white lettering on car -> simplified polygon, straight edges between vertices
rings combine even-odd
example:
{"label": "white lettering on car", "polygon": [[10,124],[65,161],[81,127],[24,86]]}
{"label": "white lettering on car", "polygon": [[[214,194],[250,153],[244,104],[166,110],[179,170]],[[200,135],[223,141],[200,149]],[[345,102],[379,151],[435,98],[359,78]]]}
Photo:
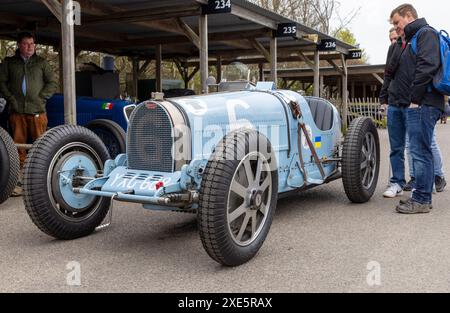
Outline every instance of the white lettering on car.
{"label": "white lettering on car", "polygon": [[166,177],[155,181],[153,177],[149,177],[147,178],[139,184],[138,178],[141,174],[137,174],[130,179],[122,179],[127,175],[121,175],[117,174],[111,183],[111,187],[132,189],[147,190],[153,191],[156,190],[156,184],[159,182],[163,182],[165,187],[171,183],[172,179],[171,177]]}

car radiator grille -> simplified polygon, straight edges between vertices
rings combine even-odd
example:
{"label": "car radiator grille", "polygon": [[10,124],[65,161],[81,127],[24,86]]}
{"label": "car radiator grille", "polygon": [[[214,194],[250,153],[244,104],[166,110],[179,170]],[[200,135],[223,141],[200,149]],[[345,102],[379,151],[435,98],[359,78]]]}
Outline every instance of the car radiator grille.
{"label": "car radiator grille", "polygon": [[140,105],[135,109],[130,118],[130,122],[128,132],[128,143],[127,147],[128,165],[128,169],[165,172],[173,173],[174,167],[174,162],[172,154],[173,141],[172,132],[172,121],[168,114],[161,106],[154,103],[145,103]]}

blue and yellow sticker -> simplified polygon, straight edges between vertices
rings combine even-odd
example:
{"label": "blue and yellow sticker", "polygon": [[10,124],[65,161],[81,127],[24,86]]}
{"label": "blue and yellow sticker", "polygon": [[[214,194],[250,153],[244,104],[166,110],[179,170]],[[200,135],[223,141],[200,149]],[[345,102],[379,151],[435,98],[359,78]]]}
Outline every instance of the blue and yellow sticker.
{"label": "blue and yellow sticker", "polygon": [[320,135],[319,137],[315,137],[315,147],[316,149],[320,149],[322,146],[322,138]]}

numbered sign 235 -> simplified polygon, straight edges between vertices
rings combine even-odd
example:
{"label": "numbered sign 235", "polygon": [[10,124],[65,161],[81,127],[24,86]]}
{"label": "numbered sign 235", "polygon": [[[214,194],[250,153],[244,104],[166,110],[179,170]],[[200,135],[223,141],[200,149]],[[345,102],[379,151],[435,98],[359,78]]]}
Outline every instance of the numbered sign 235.
{"label": "numbered sign 235", "polygon": [[278,27],[276,35],[276,37],[296,37],[297,33],[297,24],[295,23],[285,23],[283,24],[279,24]]}
{"label": "numbered sign 235", "polygon": [[232,1],[230,0],[209,0],[207,5],[202,6],[202,13],[205,14],[213,14],[230,13],[232,8]]}

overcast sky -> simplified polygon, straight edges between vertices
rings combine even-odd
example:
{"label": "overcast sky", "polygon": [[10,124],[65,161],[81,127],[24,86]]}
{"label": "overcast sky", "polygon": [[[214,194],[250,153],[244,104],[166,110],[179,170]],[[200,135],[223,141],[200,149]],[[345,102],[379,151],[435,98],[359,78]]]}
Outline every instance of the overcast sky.
{"label": "overcast sky", "polygon": [[[391,26],[387,21],[392,10],[399,5],[406,2],[399,0],[379,0],[375,1],[361,0],[340,0],[341,4],[340,14],[352,11],[354,8],[361,7],[360,13],[349,26],[355,35],[358,42],[366,51],[369,57],[370,64],[385,64],[387,51],[389,46],[388,33]],[[418,11],[419,17],[425,17],[430,25],[438,29],[444,29],[450,32],[450,1],[428,0],[410,0],[409,3],[413,4]]]}

